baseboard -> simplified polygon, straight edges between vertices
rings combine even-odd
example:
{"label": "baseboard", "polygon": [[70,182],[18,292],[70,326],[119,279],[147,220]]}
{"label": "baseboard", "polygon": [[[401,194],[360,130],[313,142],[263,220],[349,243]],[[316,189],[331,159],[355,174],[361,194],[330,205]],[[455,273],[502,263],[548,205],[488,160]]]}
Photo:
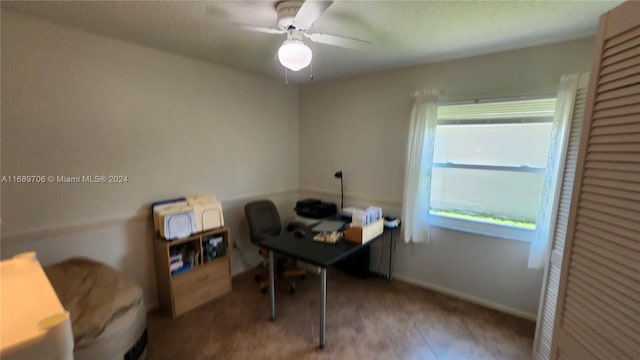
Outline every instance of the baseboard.
{"label": "baseboard", "polygon": [[398,280],[413,285],[431,290],[451,296],[476,304],[511,315],[531,321],[536,321],[536,314],[529,313],[487,300],[482,298],[438,285],[433,284],[425,281],[402,275],[394,274],[393,279]]}

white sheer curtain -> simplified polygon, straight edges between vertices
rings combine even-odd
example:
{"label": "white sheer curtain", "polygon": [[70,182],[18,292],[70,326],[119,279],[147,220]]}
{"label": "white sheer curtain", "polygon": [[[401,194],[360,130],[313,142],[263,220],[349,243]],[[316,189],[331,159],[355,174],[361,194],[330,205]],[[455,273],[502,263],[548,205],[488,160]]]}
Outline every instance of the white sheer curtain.
{"label": "white sheer curtain", "polygon": [[429,214],[430,192],[431,179],[437,115],[438,100],[436,91],[427,91],[414,96],[414,103],[411,115],[408,140],[402,215],[404,240],[408,242],[425,242],[429,240],[429,225],[428,218]]}
{"label": "white sheer curtain", "polygon": [[570,128],[576,94],[578,86],[579,74],[562,75],[557,95],[557,99],[548,152],[545,174],[543,179],[542,188],[536,223],[536,228],[533,241],[531,241],[528,268],[542,268],[549,253],[549,245],[554,230],[560,194]]}

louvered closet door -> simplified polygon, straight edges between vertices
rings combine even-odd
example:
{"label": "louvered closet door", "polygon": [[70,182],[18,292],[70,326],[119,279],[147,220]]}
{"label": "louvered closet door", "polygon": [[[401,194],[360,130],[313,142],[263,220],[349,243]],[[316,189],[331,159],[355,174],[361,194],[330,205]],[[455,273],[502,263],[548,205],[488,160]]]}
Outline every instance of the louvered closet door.
{"label": "louvered closet door", "polygon": [[552,359],[640,359],[640,2],[628,2],[602,16],[596,43],[596,53],[592,70],[572,201],[560,283],[552,346]]}
{"label": "louvered closet door", "polygon": [[534,344],[533,358],[537,360],[546,360],[550,359],[552,337],[559,286],[563,252],[565,244],[571,200],[575,176],[581,134],[585,112],[589,74],[585,73],[580,75],[577,88],[570,127],[559,198],[558,208],[551,243],[551,257],[546,270],[543,290]]}

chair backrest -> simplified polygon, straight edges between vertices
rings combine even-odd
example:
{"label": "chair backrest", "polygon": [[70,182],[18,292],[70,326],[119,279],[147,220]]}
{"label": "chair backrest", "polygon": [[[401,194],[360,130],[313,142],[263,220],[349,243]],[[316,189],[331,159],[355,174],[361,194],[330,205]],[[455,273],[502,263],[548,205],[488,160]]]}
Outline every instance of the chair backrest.
{"label": "chair backrest", "polygon": [[274,236],[279,235],[282,229],[282,225],[278,211],[274,203],[269,200],[257,200],[249,203],[245,205],[245,213],[249,227],[250,238],[253,243],[258,244],[263,240],[265,236]]}

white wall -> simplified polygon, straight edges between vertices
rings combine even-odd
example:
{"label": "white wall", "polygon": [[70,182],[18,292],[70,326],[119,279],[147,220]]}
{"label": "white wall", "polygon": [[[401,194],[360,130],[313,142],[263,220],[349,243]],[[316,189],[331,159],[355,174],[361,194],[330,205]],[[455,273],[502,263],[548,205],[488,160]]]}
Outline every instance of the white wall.
{"label": "white wall", "polygon": [[[215,65],[19,15],[2,10],[2,129],[1,133],[2,175],[124,175],[129,178],[126,184],[2,184],[2,259],[24,250],[35,250],[44,265],[78,254],[102,260],[130,274],[143,285],[148,303],[155,305],[155,280],[151,244],[152,232],[148,206],[153,201],[175,196],[202,193],[213,193],[223,200],[226,222],[231,228],[232,238],[249,252],[253,252],[247,240],[242,207],[249,199],[265,196],[272,198],[285,209],[292,209],[298,186],[298,99],[296,86],[285,87],[282,81],[264,78]],[[247,268],[234,251],[232,269],[235,274]]]}
{"label": "white wall", "polygon": [[[391,214],[399,215],[402,194],[404,162],[411,93],[418,89],[438,88],[450,99],[554,93],[561,74],[590,69],[591,39],[389,71],[343,80],[285,87],[281,80],[272,80],[4,11],[2,15],[2,84],[1,175],[127,175],[127,184],[2,184],[2,259],[24,250],[35,250],[44,265],[77,255],[100,259],[128,273],[142,284],[150,307],[157,303],[148,206],[152,201],[173,196],[209,192],[221,198],[232,237],[245,251],[245,258],[254,258],[242,212],[243,204],[252,198],[267,197],[274,199],[285,216],[299,196],[318,196],[338,202],[339,182],[332,177],[335,169],[345,170],[346,205],[380,204]],[[444,290],[525,315],[535,315],[542,272],[527,270],[528,243],[435,229],[431,245],[398,244],[395,259],[396,277]],[[234,251],[231,268],[235,274],[249,268]],[[372,269],[377,270],[379,253],[377,247],[372,254]],[[388,264],[383,256],[382,269]]]}
{"label": "white wall", "polygon": [[[347,206],[378,204],[392,214],[399,215],[402,197],[407,133],[411,104],[410,95],[416,90],[439,89],[447,100],[554,94],[562,74],[590,70],[592,39],[576,41],[493,54],[378,73],[342,80],[300,86],[299,150],[301,195],[335,195],[340,186],[332,174],[338,169],[343,169]],[[398,244],[395,259],[395,276],[410,281],[461,295],[518,314],[535,318],[543,272],[527,269],[528,243],[488,237],[434,228],[430,245]],[[378,255],[374,250],[371,268],[378,268]]]}

